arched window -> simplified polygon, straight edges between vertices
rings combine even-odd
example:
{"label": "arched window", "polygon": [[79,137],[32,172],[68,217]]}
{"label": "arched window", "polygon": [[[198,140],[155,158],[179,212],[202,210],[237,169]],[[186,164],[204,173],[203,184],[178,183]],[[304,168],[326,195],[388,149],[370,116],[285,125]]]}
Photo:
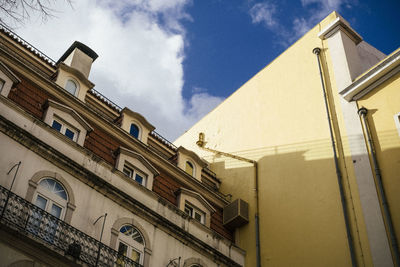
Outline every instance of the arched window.
{"label": "arched window", "polygon": [[[144,260],[144,251],[145,245],[143,236],[138,229],[130,225],[125,225],[120,228],[120,231],[118,237],[118,243],[117,245],[119,254],[127,257],[137,263],[143,264]],[[117,261],[117,266],[124,266],[124,263],[122,259]]]}
{"label": "arched window", "polygon": [[65,90],[69,92],[70,93],[75,96],[77,92],[78,87],[76,83],[76,82],[72,81],[74,80],[69,79],[66,84],[65,86]]}
{"label": "arched window", "polygon": [[37,190],[34,202],[37,206],[53,215],[54,216],[60,219],[63,219],[65,212],[68,200],[68,196],[65,189],[60,183],[55,180],[51,178],[45,178],[40,181]]}
{"label": "arched window", "polygon": [[194,167],[192,163],[188,161],[186,161],[185,170],[187,173],[193,176],[194,176]]}
{"label": "arched window", "polygon": [[138,139],[139,139],[139,135],[140,131],[138,126],[137,125],[132,123],[130,129],[130,134],[134,137]]}

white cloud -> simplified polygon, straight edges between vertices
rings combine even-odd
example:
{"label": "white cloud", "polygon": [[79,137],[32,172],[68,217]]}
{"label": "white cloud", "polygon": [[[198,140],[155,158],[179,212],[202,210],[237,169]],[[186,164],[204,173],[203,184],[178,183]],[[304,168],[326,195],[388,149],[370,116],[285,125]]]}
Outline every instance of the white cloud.
{"label": "white cloud", "polygon": [[190,101],[190,108],[189,108],[187,113],[194,121],[198,121],[200,119],[214,108],[224,100],[224,98],[213,96],[205,92],[201,92],[193,95]]}
{"label": "white cloud", "polygon": [[185,32],[181,23],[182,19],[190,19],[189,15],[185,13],[185,8],[192,2],[188,0],[122,0],[118,1],[108,0],[81,0],[73,2],[73,9],[63,1],[58,1],[54,9],[63,11],[56,14],[57,18],[53,18],[45,24],[38,22],[27,23],[24,27],[17,29],[18,34],[54,59],[57,60],[75,39],[86,44],[99,54],[99,58],[94,62],[89,79],[96,84],[95,88],[122,107],[126,106],[133,110],[142,114],[156,127],[158,132],[172,140],[179,135],[215,104],[219,103],[221,99],[205,94],[194,95],[187,104],[181,95],[184,82],[183,66],[185,41]]}
{"label": "white cloud", "polygon": [[261,3],[256,3],[249,11],[249,13],[252,19],[252,23],[256,24],[260,23],[264,23],[267,27],[273,27],[276,23],[274,16],[276,12],[276,6],[272,4],[267,2],[263,2]]}

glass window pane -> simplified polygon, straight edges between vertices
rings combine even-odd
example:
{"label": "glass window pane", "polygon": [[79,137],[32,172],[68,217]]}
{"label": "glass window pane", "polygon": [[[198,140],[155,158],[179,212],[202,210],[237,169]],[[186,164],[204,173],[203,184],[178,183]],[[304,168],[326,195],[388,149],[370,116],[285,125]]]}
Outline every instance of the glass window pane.
{"label": "glass window pane", "polygon": [[58,131],[60,132],[61,130],[62,124],[55,120],[53,120],[52,128],[53,128]]}
{"label": "glass window pane", "polygon": [[191,216],[192,216],[193,209],[189,206],[187,205],[186,204],[184,209],[185,213],[186,213]]}
{"label": "glass window pane", "polygon": [[66,91],[67,91],[72,94],[75,95],[77,87],[76,83],[71,80],[68,80],[65,87]]}
{"label": "glass window pane", "polygon": [[50,212],[52,215],[58,218],[62,217],[61,216],[61,214],[62,208],[54,204],[53,204]]}
{"label": "glass window pane", "polygon": [[42,209],[45,210],[47,202],[47,200],[39,195],[38,194],[36,201],[36,206],[37,206]]}
{"label": "glass window pane", "polygon": [[131,258],[134,262],[139,263],[140,261],[140,253],[137,251],[133,249],[132,248],[131,257]]}
{"label": "glass window pane", "polygon": [[193,169],[194,171],[193,165],[189,162],[187,160],[185,170],[188,174],[193,175]]}
{"label": "glass window pane", "polygon": [[139,129],[137,125],[133,124],[131,124],[130,131],[130,133],[133,137],[138,138],[139,136]]}
{"label": "glass window pane", "polygon": [[74,139],[74,137],[75,133],[69,129],[67,128],[65,132],[65,136],[66,136],[72,140]]}
{"label": "glass window pane", "polygon": [[194,219],[200,222],[202,222],[202,218],[201,214],[200,214],[196,212],[195,213]]}
{"label": "glass window pane", "polygon": [[118,251],[119,254],[125,256],[127,255],[127,247],[128,249],[127,245],[124,244],[120,242],[119,244]]}
{"label": "glass window pane", "polygon": [[137,174],[135,175],[135,179],[138,183],[143,184],[143,177],[141,175]]}
{"label": "glass window pane", "polygon": [[131,178],[132,178],[133,170],[125,165],[124,164],[123,172],[124,174]]}
{"label": "glass window pane", "polygon": [[57,195],[66,200],[67,200],[67,195],[64,189],[60,184],[56,182],[55,185],[54,191],[53,192]]}

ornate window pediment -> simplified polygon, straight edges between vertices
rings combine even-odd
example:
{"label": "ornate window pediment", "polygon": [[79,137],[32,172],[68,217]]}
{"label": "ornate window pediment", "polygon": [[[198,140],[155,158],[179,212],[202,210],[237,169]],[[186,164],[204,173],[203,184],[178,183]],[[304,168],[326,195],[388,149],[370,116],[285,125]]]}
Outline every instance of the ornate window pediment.
{"label": "ornate window pediment", "polygon": [[45,105],[46,110],[44,114],[44,122],[50,126],[55,130],[59,132],[80,145],[83,146],[85,138],[88,132],[92,131],[91,126],[77,113],[72,109],[66,106],[56,102],[52,100],[48,100]]}
{"label": "ornate window pediment", "polygon": [[120,147],[117,153],[118,153],[116,163],[116,168],[123,173],[129,178],[137,182],[150,190],[152,189],[153,181],[155,176],[159,174],[157,170],[140,154],[125,148]]}
{"label": "ornate window pediment", "polygon": [[183,211],[195,220],[203,224],[208,227],[210,227],[211,214],[215,213],[215,209],[210,205],[208,201],[203,198],[200,194],[191,190],[183,188],[180,188],[177,193],[178,197],[178,205],[179,209]]}

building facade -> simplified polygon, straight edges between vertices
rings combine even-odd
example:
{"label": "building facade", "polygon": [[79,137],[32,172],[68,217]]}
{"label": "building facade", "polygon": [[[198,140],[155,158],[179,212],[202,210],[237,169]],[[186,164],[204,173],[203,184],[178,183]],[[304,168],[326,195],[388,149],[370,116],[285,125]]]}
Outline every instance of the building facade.
{"label": "building facade", "polygon": [[388,57],[364,41],[339,14],[333,12],[203,118],[174,142],[194,151],[211,164],[211,168],[221,180],[221,191],[249,202],[250,222],[235,230],[235,242],[247,251],[246,266],[400,266],[398,241],[400,237],[400,134],[399,130],[400,94],[400,58],[398,49]]}
{"label": "building facade", "polygon": [[91,66],[97,57],[96,53],[84,44],[75,41],[56,63],[5,27],[0,26],[0,145],[1,149],[0,170],[0,266],[177,266],[181,267],[244,266],[245,252],[235,244],[234,230],[222,225],[223,208],[231,202],[219,190],[221,182],[209,168],[207,163],[185,147],[176,147],[154,131],[154,127],[140,114],[127,108],[121,108],[96,91],[89,77]]}

